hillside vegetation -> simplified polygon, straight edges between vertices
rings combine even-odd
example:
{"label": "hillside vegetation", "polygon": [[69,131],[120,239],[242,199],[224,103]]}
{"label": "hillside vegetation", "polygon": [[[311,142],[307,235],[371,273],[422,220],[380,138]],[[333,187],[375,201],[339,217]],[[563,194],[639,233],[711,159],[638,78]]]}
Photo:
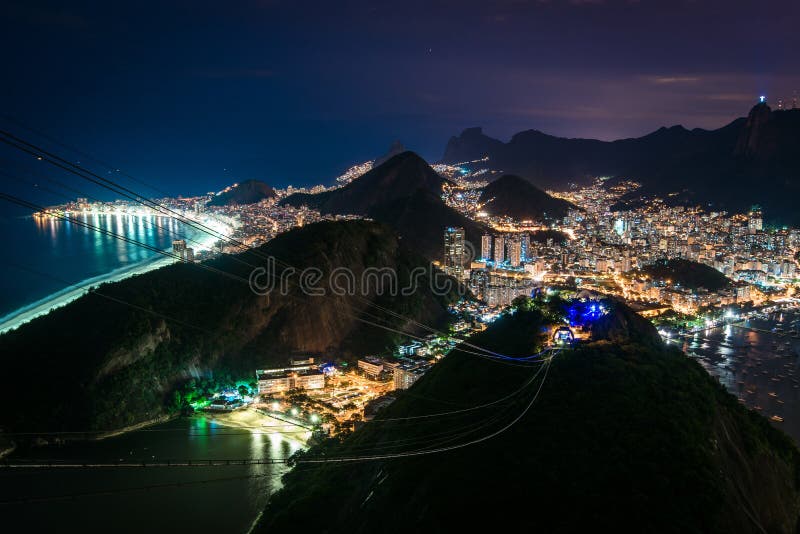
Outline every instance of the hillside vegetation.
{"label": "hillside vegetation", "polygon": [[[795,532],[800,506],[799,453],[789,438],[737,402],[695,362],[659,343],[653,326],[617,303],[615,312],[594,331],[599,340],[556,356],[532,408],[515,424],[492,439],[452,451],[423,456],[344,463],[307,464],[304,459],[370,455],[439,447],[467,442],[502,429],[534,398],[541,376],[520,394],[486,408],[451,416],[401,421],[391,419],[449,411],[500,400],[523,386],[538,369],[497,364],[456,349],[367,426],[340,442],[331,441],[297,458],[297,467],[285,477],[285,487],[271,499],[260,526],[260,532],[298,531],[340,533],[402,532],[705,532]],[[529,355],[541,345],[548,311],[535,308],[502,318],[471,342],[508,355]]]}
{"label": "hillside vegetation", "polygon": [[732,281],[719,271],[707,265],[684,259],[673,259],[656,262],[643,268],[643,272],[654,279],[661,280],[667,280],[691,289],[703,288],[714,291],[728,287],[732,285]]}
{"label": "hillside vegetation", "polygon": [[[0,376],[0,386],[9,397],[21,401],[0,411],[0,426],[29,430],[108,430],[146,420],[178,408],[173,401],[173,391],[188,379],[217,376],[252,379],[256,368],[285,363],[291,354],[347,359],[392,348],[400,335],[367,325],[355,319],[368,304],[354,295],[311,296],[301,292],[296,275],[285,295],[277,289],[265,297],[253,293],[247,284],[191,264],[176,264],[116,283],[103,285],[94,292],[0,337],[0,352],[4,358],[4,369]],[[385,267],[397,271],[400,286],[407,283],[412,269],[429,265],[423,258],[409,251],[387,226],[365,221],[312,224],[279,236],[258,250],[234,256],[223,256],[206,263],[210,267],[246,279],[254,266],[264,266],[269,255],[300,269],[311,266],[319,268],[325,280],[333,269],[347,267],[359,278],[366,267]],[[418,291],[405,297],[378,293],[372,284],[364,295],[367,302],[373,302],[424,323],[443,326],[450,319],[446,307],[451,298],[432,295],[426,277],[419,280]],[[395,328],[406,328],[402,321],[388,316],[385,323]],[[370,307],[369,313],[383,315]]]}
{"label": "hillside vegetation", "polygon": [[570,203],[564,200],[552,197],[523,178],[513,175],[505,175],[486,185],[478,201],[483,204],[482,211],[495,216],[508,216],[518,220],[536,220],[540,221],[559,220],[566,216],[569,209],[575,207]]}

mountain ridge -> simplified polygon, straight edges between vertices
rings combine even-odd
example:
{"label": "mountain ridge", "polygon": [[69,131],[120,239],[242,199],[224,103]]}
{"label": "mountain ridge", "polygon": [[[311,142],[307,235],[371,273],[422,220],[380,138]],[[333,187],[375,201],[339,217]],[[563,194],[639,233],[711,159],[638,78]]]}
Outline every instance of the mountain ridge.
{"label": "mountain ridge", "polygon": [[800,224],[800,212],[794,208],[794,200],[800,193],[800,159],[794,155],[800,140],[800,110],[772,110],[765,102],[754,105],[747,117],[740,117],[717,129],[687,129],[680,125],[660,128],[643,136],[610,141],[552,136],[536,130],[527,130],[516,134],[506,143],[485,135],[480,128],[469,128],[449,140],[442,159],[444,163],[476,160],[488,155],[489,161],[473,163],[475,168],[492,168],[519,175],[541,188],[564,188],[568,183],[584,181],[599,176],[633,180],[642,183],[641,190],[631,193],[626,200],[672,194],[670,202],[703,205],[716,209],[744,212],[752,204],[763,205],[768,218],[791,224]]}
{"label": "mountain ridge", "polygon": [[443,231],[446,226],[460,226],[465,228],[466,238],[474,244],[480,243],[483,227],[467,218],[445,204],[441,198],[442,188],[452,183],[437,173],[418,155],[410,151],[405,151],[393,157],[341,188],[316,194],[294,194],[281,201],[282,205],[305,206],[318,210],[323,214],[359,215],[379,221],[395,229],[410,247],[432,260],[441,260],[443,255]]}

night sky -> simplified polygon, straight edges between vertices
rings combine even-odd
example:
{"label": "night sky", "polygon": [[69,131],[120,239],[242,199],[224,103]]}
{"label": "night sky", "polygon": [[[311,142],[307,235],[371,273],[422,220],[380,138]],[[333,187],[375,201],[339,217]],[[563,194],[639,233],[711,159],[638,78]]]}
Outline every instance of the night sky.
{"label": "night sky", "polygon": [[516,131],[532,128],[563,136],[610,139],[641,135],[664,125],[716,128],[747,112],[759,94],[789,99],[800,86],[798,73],[800,1],[585,0],[373,2],[244,1],[240,2],[46,2],[5,0],[0,7],[3,75],[1,112],[174,193],[191,194],[217,189],[234,181],[256,177],[277,186],[326,183],[351,164],[381,155],[396,138],[432,162],[440,158],[448,138],[466,127],[480,125],[490,135],[506,140]]}

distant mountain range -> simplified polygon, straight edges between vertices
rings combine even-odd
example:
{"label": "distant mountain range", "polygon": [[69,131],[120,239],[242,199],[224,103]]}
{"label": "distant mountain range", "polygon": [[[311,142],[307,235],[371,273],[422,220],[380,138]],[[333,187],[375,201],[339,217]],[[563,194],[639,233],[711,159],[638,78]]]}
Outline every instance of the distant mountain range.
{"label": "distant mountain range", "polygon": [[516,175],[504,175],[487,185],[484,189],[479,200],[483,204],[482,210],[491,215],[500,216],[506,215],[519,220],[547,220],[562,219],[570,208],[575,208],[572,204],[564,200],[552,197],[526,180]]}
{"label": "distant mountain range", "polygon": [[450,182],[435,171],[418,155],[408,150],[392,157],[342,188],[316,194],[298,193],[285,198],[281,204],[296,206],[304,205],[319,210],[322,214],[361,215],[384,223],[394,228],[410,247],[432,260],[441,260],[443,253],[443,233],[446,226],[465,227],[466,239],[477,245],[484,228],[446,205],[441,198],[442,187]]}
{"label": "distant mountain range", "polygon": [[608,176],[641,182],[644,187],[625,200],[633,200],[650,195],[668,196],[672,203],[699,203],[711,209],[746,210],[753,204],[763,205],[767,219],[787,223],[800,224],[800,211],[796,207],[800,192],[800,110],[773,110],[762,102],[753,107],[747,118],[740,118],[717,130],[687,129],[681,126],[665,127],[642,137],[609,142],[589,139],[559,138],[532,129],[518,133],[507,143],[486,136],[480,128],[470,128],[449,140],[442,161],[450,164],[488,157],[488,161],[474,165],[520,175],[541,188],[564,188],[569,182],[579,182],[591,177]]}
{"label": "distant mountain range", "polygon": [[246,180],[228,190],[217,195],[208,202],[208,205],[213,206],[242,205],[253,204],[265,199],[274,198],[277,196],[273,188],[264,182],[256,180]]}

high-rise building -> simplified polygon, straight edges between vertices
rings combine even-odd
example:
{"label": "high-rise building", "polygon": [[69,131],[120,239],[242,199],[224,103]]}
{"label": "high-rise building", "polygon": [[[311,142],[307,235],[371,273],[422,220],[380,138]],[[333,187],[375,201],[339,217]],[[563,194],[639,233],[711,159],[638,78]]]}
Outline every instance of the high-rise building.
{"label": "high-rise building", "polygon": [[431,366],[427,364],[405,363],[396,367],[393,372],[393,382],[395,390],[402,390],[410,388],[429,368]]}
{"label": "high-rise building", "polygon": [[174,255],[178,257],[183,261],[192,262],[194,261],[194,249],[186,246],[186,240],[174,240],[172,250]]}
{"label": "high-rise building", "polygon": [[512,267],[520,267],[522,258],[521,243],[519,236],[513,235],[508,238],[506,242],[506,258]]}
{"label": "high-rise building", "polygon": [[505,258],[505,237],[501,235],[496,235],[498,236],[494,236],[494,258],[493,256],[494,263],[499,264],[504,262]]}
{"label": "high-rise building", "polygon": [[492,256],[492,242],[493,240],[491,234],[483,234],[481,241],[481,255],[480,259],[485,261],[487,260],[491,260]]}
{"label": "high-rise building", "polygon": [[484,299],[484,293],[488,284],[489,270],[484,268],[472,269],[470,271],[469,288],[477,298]]}
{"label": "high-rise building", "polygon": [[173,254],[180,256],[182,258],[187,247],[185,240],[174,240],[172,244],[173,248]]}
{"label": "high-rise building", "polygon": [[526,233],[520,234],[521,261],[526,262],[530,260],[532,256],[530,249],[530,234]]}
{"label": "high-rise building", "polygon": [[751,233],[754,232],[761,231],[763,227],[763,215],[760,206],[753,206],[750,211],[748,217],[748,229]]}
{"label": "high-rise building", "polygon": [[516,275],[503,270],[490,272],[483,292],[482,297],[489,306],[505,306],[510,304],[518,295],[530,295],[536,284],[533,278],[526,275]]}
{"label": "high-rise building", "polygon": [[446,274],[453,276],[460,280],[463,278],[464,272],[465,251],[464,248],[464,229],[461,227],[446,227],[444,235],[444,270]]}

